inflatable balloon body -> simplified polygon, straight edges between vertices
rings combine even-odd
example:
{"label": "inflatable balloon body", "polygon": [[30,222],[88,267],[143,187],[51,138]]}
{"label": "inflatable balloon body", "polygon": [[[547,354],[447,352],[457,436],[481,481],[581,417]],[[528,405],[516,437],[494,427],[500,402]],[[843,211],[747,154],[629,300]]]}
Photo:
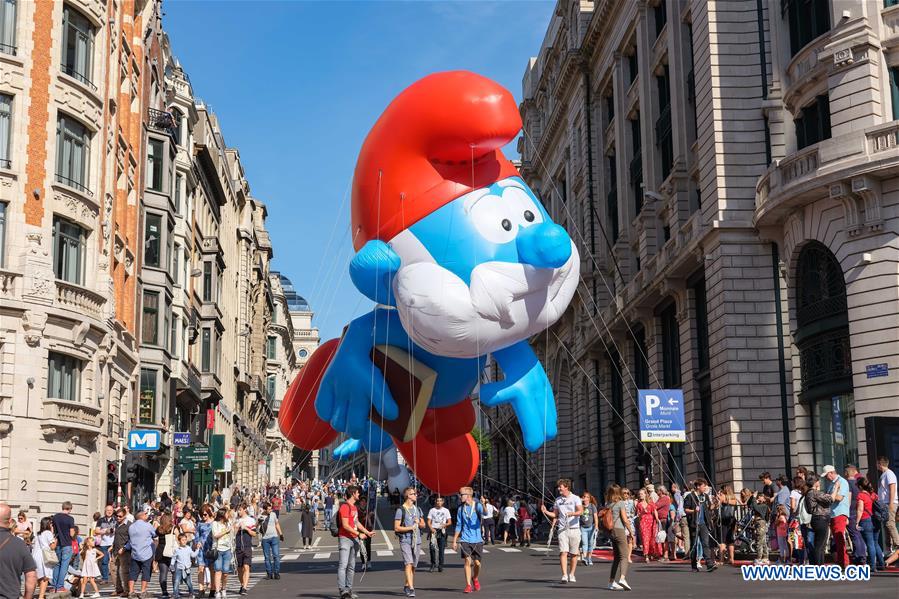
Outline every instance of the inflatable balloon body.
{"label": "inflatable balloon body", "polygon": [[501,381],[480,385],[480,401],[489,407],[510,403],[520,425],[525,447],[532,452],[556,436],[556,405],[546,373],[526,340],[554,323],[567,308],[579,281],[579,255],[566,230],[553,222],[543,206],[499,149],[517,136],[522,124],[512,94],[492,81],[467,71],[429,75],[406,89],[386,109],[364,142],[353,179],[352,228],[355,253],[349,275],[359,291],[377,304],[373,311],[349,323],[340,339],[327,342],[315,352],[283,400],[278,422],[288,440],[307,451],[330,444],[339,430],[351,437],[334,451],[337,458],[362,450],[379,455],[395,446],[421,482],[438,493],[453,493],[473,479],[479,464],[479,449],[470,433],[476,420],[470,396],[490,355],[504,373]]}

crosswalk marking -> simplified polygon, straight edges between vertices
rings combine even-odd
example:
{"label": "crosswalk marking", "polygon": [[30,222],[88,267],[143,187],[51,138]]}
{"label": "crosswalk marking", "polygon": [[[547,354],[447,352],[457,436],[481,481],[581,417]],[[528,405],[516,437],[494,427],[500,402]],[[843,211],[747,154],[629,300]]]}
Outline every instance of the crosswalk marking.
{"label": "crosswalk marking", "polygon": [[329,559],[330,555],[330,552],[321,552],[319,553],[315,553],[313,557],[313,559]]}
{"label": "crosswalk marking", "polygon": [[520,550],[516,548],[504,548],[500,547],[499,550],[507,553],[518,552],[520,552]]}
{"label": "crosswalk marking", "polygon": [[530,548],[534,551],[542,552],[546,552],[550,551],[550,548],[544,547],[533,547],[535,548]]}
{"label": "crosswalk marking", "polygon": [[281,559],[285,561],[293,560],[297,558],[299,554],[293,553],[289,554],[285,554]]}
{"label": "crosswalk marking", "polygon": [[389,550],[377,550],[375,554],[379,557],[392,557],[393,553],[393,551]]}

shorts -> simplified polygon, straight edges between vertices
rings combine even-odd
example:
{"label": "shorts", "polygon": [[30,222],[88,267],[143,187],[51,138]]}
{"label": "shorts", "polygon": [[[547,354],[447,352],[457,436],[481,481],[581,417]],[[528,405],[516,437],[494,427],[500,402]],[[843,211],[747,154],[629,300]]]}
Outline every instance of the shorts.
{"label": "shorts", "polygon": [[579,528],[567,528],[560,531],[558,536],[559,553],[578,554],[581,541],[581,533]]}
{"label": "shorts", "polygon": [[151,575],[151,570],[153,559],[151,558],[143,561],[141,561],[134,559],[130,559],[129,578],[130,581],[137,581],[140,574],[142,581],[149,582]]}
{"label": "shorts", "polygon": [[212,567],[214,571],[227,572],[231,570],[232,552],[229,550],[225,551],[219,551],[218,556],[214,562]]}
{"label": "shorts", "polygon": [[238,549],[235,553],[236,565],[239,569],[244,566],[251,566],[252,562],[252,548],[246,548],[244,549]]}
{"label": "shorts", "polygon": [[523,530],[528,530],[532,528],[533,523],[531,519],[525,519],[522,524]]}
{"label": "shorts", "polygon": [[462,558],[470,558],[476,561],[480,561],[483,548],[483,543],[472,543],[462,542],[461,545],[460,554]]}
{"label": "shorts", "polygon": [[400,543],[400,547],[404,565],[411,565],[414,567],[418,566],[420,548],[420,544],[413,545],[410,543]]}

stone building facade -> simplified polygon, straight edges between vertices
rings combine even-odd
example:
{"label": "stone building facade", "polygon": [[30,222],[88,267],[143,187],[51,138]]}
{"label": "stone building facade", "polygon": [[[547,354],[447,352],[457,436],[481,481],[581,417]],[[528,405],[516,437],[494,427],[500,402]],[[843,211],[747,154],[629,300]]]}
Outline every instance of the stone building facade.
{"label": "stone building facade", "polygon": [[[253,389],[249,372],[264,372],[263,345],[272,307],[268,270],[272,249],[264,226],[265,208],[251,197],[235,150],[227,148],[214,115],[196,98],[162,28],[161,3],[157,0],[26,2],[6,0],[0,13],[0,500],[38,516],[57,511],[62,500],[72,500],[78,525],[122,490],[133,503],[165,491],[201,497],[215,482],[254,485],[266,480],[257,465],[266,456],[265,431],[274,413],[260,383]],[[189,430],[195,444],[207,444],[211,433],[226,435],[226,449],[241,447],[255,467],[231,468],[203,479],[180,467],[170,433]],[[129,430],[161,430],[163,446],[158,452],[128,453],[123,446]],[[241,305],[237,293],[221,293],[221,288],[237,289],[242,280],[249,304]],[[240,412],[242,392],[248,413]]]}
{"label": "stone building facade", "polygon": [[[720,485],[755,486],[760,472],[857,463],[867,472],[877,454],[894,452],[899,431],[899,278],[895,252],[899,239],[899,183],[892,162],[898,159],[899,97],[894,70],[899,63],[899,8],[873,0],[763,0],[757,3],[721,0],[559,1],[538,56],[529,60],[523,80],[521,171],[557,221],[568,227],[584,258],[581,285],[569,311],[550,331],[532,340],[546,363],[557,397],[560,435],[542,451],[526,457],[509,411],[490,410],[494,476],[531,493],[561,474],[594,491],[613,481],[635,486],[644,478],[684,481],[703,476]],[[688,443],[640,443],[636,389],[673,387],[684,391]]]}
{"label": "stone building facade", "polygon": [[293,445],[283,436],[277,423],[277,415],[280,409],[281,399],[306,359],[298,356],[293,345],[295,331],[285,291],[285,286],[293,290],[290,280],[273,270],[269,275],[270,285],[272,291],[273,309],[265,345],[266,377],[264,382],[267,396],[271,398],[271,406],[275,416],[265,431],[269,458],[267,462],[267,482],[276,484],[280,481],[289,480],[293,464]]}

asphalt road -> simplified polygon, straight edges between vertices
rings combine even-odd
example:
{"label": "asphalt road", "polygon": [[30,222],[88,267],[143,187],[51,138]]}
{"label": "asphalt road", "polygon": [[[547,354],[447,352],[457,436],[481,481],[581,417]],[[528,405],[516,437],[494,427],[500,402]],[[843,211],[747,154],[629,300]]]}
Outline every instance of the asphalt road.
{"label": "asphalt road", "polygon": [[[627,577],[634,590],[632,596],[665,598],[680,597],[746,597],[760,593],[767,597],[899,597],[899,570],[875,576],[868,582],[752,582],[743,580],[739,568],[723,567],[712,573],[693,573],[688,564],[634,563]],[[597,561],[593,567],[578,565],[576,584],[561,585],[557,549],[543,546],[512,550],[498,545],[487,547],[478,598],[584,598],[615,594],[607,589],[610,563]],[[285,533],[285,542],[282,546],[282,579],[265,580],[260,549],[253,565],[254,577],[261,571],[263,576],[252,588],[249,595],[251,599],[274,597],[325,599],[336,598],[337,542],[327,531],[316,530],[313,550],[300,550],[296,514],[283,514],[282,527]],[[392,532],[379,531],[372,547],[373,563],[364,575],[358,563],[354,589],[362,598],[403,597],[402,561],[396,539]],[[424,544],[419,571],[416,575],[416,593],[418,598],[461,596],[464,583],[461,558],[447,550],[444,573],[428,573],[427,548]],[[385,520],[390,512],[384,510]]]}

